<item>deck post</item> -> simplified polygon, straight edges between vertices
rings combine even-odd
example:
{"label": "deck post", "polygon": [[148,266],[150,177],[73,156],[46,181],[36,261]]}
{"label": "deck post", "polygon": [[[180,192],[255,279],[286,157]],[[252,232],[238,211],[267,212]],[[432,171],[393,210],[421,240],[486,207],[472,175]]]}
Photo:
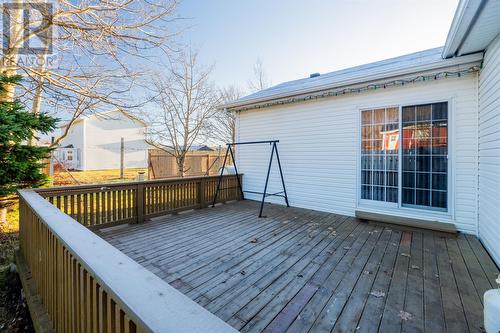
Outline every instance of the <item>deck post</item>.
{"label": "deck post", "polygon": [[207,201],[205,195],[206,189],[205,191],[206,185],[206,180],[203,176],[203,178],[201,178],[198,184],[198,194],[199,206],[200,208],[204,208],[208,207]]}
{"label": "deck post", "polygon": [[144,221],[144,184],[139,183],[137,186],[137,192],[136,190],[137,196],[137,208],[137,223],[143,223]]}

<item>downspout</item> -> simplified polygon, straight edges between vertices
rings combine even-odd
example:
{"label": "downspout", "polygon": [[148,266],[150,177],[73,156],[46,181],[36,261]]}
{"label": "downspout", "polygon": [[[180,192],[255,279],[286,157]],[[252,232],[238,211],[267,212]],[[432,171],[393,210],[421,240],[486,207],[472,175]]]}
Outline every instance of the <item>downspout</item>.
{"label": "downspout", "polygon": [[480,207],[479,203],[480,197],[480,179],[479,175],[480,161],[479,153],[480,155],[480,146],[479,142],[480,138],[480,98],[479,94],[480,76],[480,70],[481,72],[483,61],[481,67],[477,73],[476,80],[476,85],[477,107],[477,118],[476,143],[477,147],[476,152],[477,152],[476,159],[476,172],[477,170],[476,177],[476,237],[480,238],[479,237],[479,224],[480,216],[479,211]]}

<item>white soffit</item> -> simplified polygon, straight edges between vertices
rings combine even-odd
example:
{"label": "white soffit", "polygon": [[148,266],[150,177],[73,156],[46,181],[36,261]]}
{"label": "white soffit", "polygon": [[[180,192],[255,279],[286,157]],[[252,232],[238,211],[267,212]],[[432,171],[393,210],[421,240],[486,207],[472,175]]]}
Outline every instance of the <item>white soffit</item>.
{"label": "white soffit", "polygon": [[449,32],[443,52],[443,57],[447,58],[457,56],[484,51],[491,42],[500,32],[500,0],[461,0],[458,7]]}
{"label": "white soffit", "polygon": [[469,34],[464,41],[462,46],[458,50],[457,54],[458,56],[485,50],[487,47],[495,38],[500,32],[500,0],[494,0],[492,1],[487,1],[476,22],[472,27]]}

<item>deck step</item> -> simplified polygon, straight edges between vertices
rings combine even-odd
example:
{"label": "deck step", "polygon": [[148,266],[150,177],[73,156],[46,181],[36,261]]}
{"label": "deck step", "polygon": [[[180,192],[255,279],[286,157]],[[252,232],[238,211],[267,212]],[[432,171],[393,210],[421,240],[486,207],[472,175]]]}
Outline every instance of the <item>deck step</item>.
{"label": "deck step", "polygon": [[355,216],[359,219],[386,223],[406,226],[411,227],[427,229],[444,232],[457,234],[457,230],[454,225],[455,224],[449,223],[418,219],[385,214],[369,212],[367,211],[355,210]]}

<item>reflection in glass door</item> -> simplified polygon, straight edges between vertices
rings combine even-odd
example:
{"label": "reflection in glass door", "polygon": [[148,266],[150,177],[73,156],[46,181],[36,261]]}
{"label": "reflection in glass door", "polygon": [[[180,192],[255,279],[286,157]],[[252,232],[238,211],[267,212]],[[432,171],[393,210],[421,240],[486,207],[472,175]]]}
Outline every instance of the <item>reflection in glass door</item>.
{"label": "reflection in glass door", "polygon": [[399,138],[399,108],[379,108],[381,109],[365,110],[361,112],[361,199],[398,203],[398,160]]}

